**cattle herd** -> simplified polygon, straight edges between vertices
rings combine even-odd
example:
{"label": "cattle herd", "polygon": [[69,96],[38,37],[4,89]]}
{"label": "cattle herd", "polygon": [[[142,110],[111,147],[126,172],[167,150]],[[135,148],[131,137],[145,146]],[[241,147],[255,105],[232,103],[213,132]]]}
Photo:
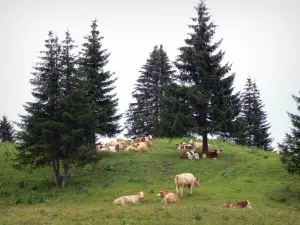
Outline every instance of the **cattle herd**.
{"label": "cattle herd", "polygon": [[[152,145],[152,137],[153,136],[149,135],[142,138],[135,137],[129,140],[125,140],[121,138],[106,143],[102,143],[96,147],[97,151],[108,151],[115,152],[122,151],[126,152],[129,151],[136,152],[147,151]],[[169,203],[180,203],[180,197],[183,198],[183,190],[186,186],[189,190],[189,195],[192,195],[192,190],[193,186],[200,186],[199,179],[190,173],[181,173],[183,174],[176,175],[174,181],[175,182],[176,194],[165,190],[160,191],[157,196],[162,198],[161,202],[166,204]],[[222,149],[217,148],[213,152],[201,153],[202,143],[190,139],[189,143],[184,143],[184,142],[176,144],[176,148],[180,150],[184,150],[184,152],[180,153],[180,159],[192,159],[207,158],[218,159]],[[134,195],[122,196],[114,200],[113,204],[120,205],[126,205],[132,203],[140,203],[144,202],[144,198],[145,194],[142,190]],[[244,208],[248,208],[252,209],[251,203],[247,200],[239,202],[231,203],[225,203],[222,207],[229,208],[233,207]],[[208,147],[212,147],[209,144]]]}

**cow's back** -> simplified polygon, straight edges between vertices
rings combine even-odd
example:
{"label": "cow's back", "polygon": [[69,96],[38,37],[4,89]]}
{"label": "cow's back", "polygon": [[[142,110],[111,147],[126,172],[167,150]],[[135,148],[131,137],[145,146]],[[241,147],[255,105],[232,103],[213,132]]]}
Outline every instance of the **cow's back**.
{"label": "cow's back", "polygon": [[182,186],[183,185],[190,184],[195,178],[193,174],[189,173],[182,173],[184,174],[176,175],[175,179],[175,183],[178,185]]}

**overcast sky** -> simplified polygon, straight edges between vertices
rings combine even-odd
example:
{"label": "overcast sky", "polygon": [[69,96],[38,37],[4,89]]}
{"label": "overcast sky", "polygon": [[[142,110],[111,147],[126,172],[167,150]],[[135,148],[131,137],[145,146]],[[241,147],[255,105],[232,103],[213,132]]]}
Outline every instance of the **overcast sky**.
{"label": "overcast sky", "polygon": [[[162,43],[172,62],[178,53],[178,48],[183,45],[189,31],[187,25],[192,23],[190,19],[196,15],[194,8],[199,0],[87,0],[83,1],[73,0],[28,0],[24,1],[10,0],[1,0],[0,5],[0,24],[1,30],[0,53],[1,72],[0,77],[0,116],[7,115],[10,120],[19,121],[19,115],[25,112],[22,105],[27,101],[32,101],[30,81],[33,64],[38,61],[39,51],[44,50],[44,41],[47,37],[48,31],[51,30],[59,36],[61,41],[64,37],[64,31],[69,30],[77,45],[83,44],[83,36],[89,34],[92,19],[97,19],[100,32],[103,37],[103,45],[111,54],[107,68],[116,74],[118,78],[116,91],[119,99],[119,107],[120,113],[125,112],[131,99],[131,92],[141,67],[146,61],[154,46]],[[270,122],[272,126],[270,131],[276,142],[281,141],[286,132],[290,131],[291,124],[286,112],[296,112],[296,105],[290,94],[297,94],[300,89],[299,58],[297,54],[300,50],[299,44],[300,36],[300,3],[296,0],[205,0],[212,19],[218,26],[215,34],[216,39],[224,38],[220,48],[226,52],[224,62],[232,62],[232,72],[236,73],[235,84],[236,92],[242,89],[249,74],[256,80]]]}

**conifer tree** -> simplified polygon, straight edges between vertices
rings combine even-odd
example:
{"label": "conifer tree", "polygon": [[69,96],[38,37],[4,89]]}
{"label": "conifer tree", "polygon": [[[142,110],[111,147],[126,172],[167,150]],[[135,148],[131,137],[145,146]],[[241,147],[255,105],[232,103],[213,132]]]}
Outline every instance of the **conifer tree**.
{"label": "conifer tree", "polygon": [[195,8],[197,12],[197,17],[192,19],[195,24],[188,26],[193,30],[185,41],[186,46],[179,48],[180,53],[176,60],[175,64],[179,71],[178,81],[188,89],[186,94],[188,99],[188,104],[190,107],[190,118],[193,122],[193,126],[191,132],[202,135],[203,139],[203,153],[208,152],[208,145],[207,134],[223,134],[229,133],[232,122],[236,117],[238,113],[237,107],[238,95],[233,93],[233,88],[234,74],[227,75],[231,69],[230,64],[220,65],[224,56],[224,51],[218,50],[222,40],[213,43],[213,39],[215,32],[216,25],[210,21],[210,16],[203,0]]}
{"label": "conifer tree", "polygon": [[80,78],[76,68],[76,57],[73,52],[76,47],[68,30],[65,34],[65,39],[63,42],[60,57],[60,74],[61,72],[59,83],[61,94],[59,104],[62,115],[61,116],[61,122],[62,126],[61,133],[61,159],[64,171],[63,176],[62,187],[67,186],[68,170],[72,164],[78,164],[82,165],[95,160],[95,155],[93,154],[95,147],[94,145],[88,146],[87,143],[87,139],[90,135],[90,131],[95,132],[94,116],[92,112],[93,107],[90,103],[92,99],[89,97],[85,96],[84,83]]}
{"label": "conifer tree", "polygon": [[167,55],[161,44],[160,47],[156,46],[150,54],[150,56],[145,65],[142,66],[141,74],[138,79],[133,92],[132,95],[135,100],[134,104],[130,102],[129,109],[126,114],[127,119],[126,123],[128,131],[127,136],[144,135],[150,134],[155,137],[163,137],[166,135],[164,129],[162,129],[162,116],[163,112],[166,108],[164,101],[166,98],[166,87],[172,83],[173,70]]}
{"label": "conifer tree", "polygon": [[[278,143],[278,145],[281,155],[281,160],[285,167],[288,172],[292,174],[296,174],[300,175],[300,113],[297,115],[298,114],[293,114],[288,112],[288,115],[292,123],[293,128],[291,128],[291,133],[287,134],[286,135],[282,143]],[[296,101],[297,107],[298,112],[300,112],[300,98],[294,95],[292,95],[293,99]],[[299,96],[300,96],[300,90],[299,92]]]}
{"label": "conifer tree", "polygon": [[271,151],[272,149],[271,145],[273,140],[270,136],[269,130],[270,128],[270,123],[267,122],[267,113],[263,109],[264,106],[260,97],[260,93],[257,87],[256,82],[251,79],[251,77],[248,77],[245,86],[244,90],[242,94],[242,113],[240,118],[243,122],[244,126],[241,129],[240,135],[237,139],[237,143],[244,145],[257,147],[262,148],[266,151]]}
{"label": "conifer tree", "polygon": [[3,116],[2,119],[1,121],[0,119],[0,140],[3,142],[9,142],[14,143],[15,141],[15,130],[14,130],[12,125],[10,121],[9,122],[7,116]]}
{"label": "conifer tree", "polygon": [[35,100],[34,102],[27,102],[24,106],[27,113],[26,115],[21,115],[21,123],[19,124],[22,129],[20,135],[22,142],[17,148],[19,151],[18,158],[21,165],[30,165],[33,169],[45,166],[52,166],[56,186],[60,187],[60,175],[61,145],[61,138],[60,134],[62,126],[60,122],[59,103],[60,92],[59,85],[60,74],[59,61],[59,57],[61,48],[57,38],[50,30],[47,41],[45,39],[45,46],[46,50],[41,51],[40,61],[34,68],[35,72],[32,73],[34,77],[30,82],[34,87],[32,93]]}
{"label": "conifer tree", "polygon": [[[84,37],[86,41],[83,45],[79,59],[79,71],[81,79],[85,81],[86,96],[92,97],[95,109],[94,110],[96,118],[95,122],[96,126],[96,134],[111,137],[122,131],[118,123],[118,122],[122,115],[117,114],[118,99],[116,98],[116,94],[112,93],[115,88],[114,84],[117,78],[111,78],[114,74],[104,68],[107,65],[110,54],[107,53],[107,49],[103,49],[101,41],[103,38],[97,28],[97,21],[93,20],[91,27],[91,31],[90,34]],[[91,144],[95,144],[96,138],[95,134],[91,134],[89,139]]]}

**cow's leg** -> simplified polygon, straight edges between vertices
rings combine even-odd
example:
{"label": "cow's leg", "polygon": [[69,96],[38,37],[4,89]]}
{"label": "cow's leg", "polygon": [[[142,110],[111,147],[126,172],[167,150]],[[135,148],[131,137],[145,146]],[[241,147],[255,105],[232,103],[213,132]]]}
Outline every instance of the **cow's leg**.
{"label": "cow's leg", "polygon": [[181,199],[183,196],[183,186],[181,186],[180,189]]}
{"label": "cow's leg", "polygon": [[192,185],[190,185],[188,186],[189,190],[189,195],[192,195]]}

